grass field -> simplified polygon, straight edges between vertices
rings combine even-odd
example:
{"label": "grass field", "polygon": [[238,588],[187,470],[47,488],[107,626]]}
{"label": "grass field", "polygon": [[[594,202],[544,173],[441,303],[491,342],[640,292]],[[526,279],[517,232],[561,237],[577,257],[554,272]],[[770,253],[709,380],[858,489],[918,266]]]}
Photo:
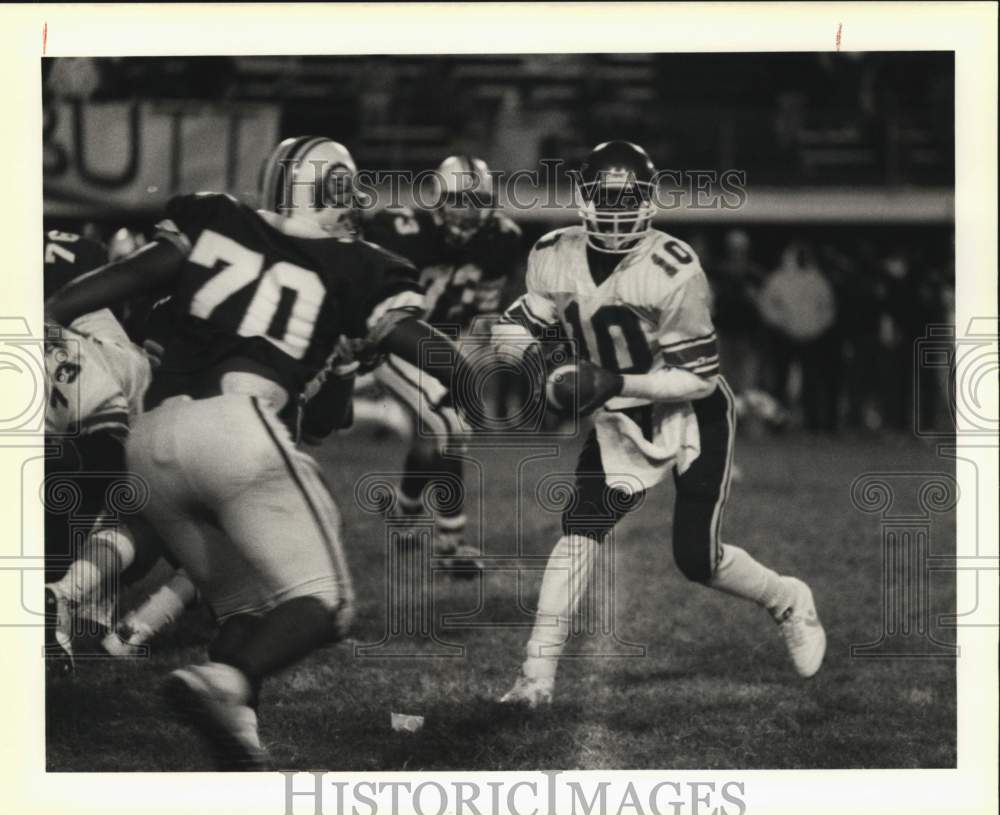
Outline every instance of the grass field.
{"label": "grass field", "polygon": [[[577,443],[564,444],[561,456],[526,463],[520,488],[513,477],[525,453],[509,450],[480,452],[485,491],[471,478],[471,534],[483,531],[484,551],[504,565],[478,581],[435,577],[431,611],[439,639],[464,648],[463,657],[433,657],[443,645],[411,639],[418,657],[356,656],[355,645],[380,642],[387,627],[385,532],[381,519],[356,507],[353,486],[364,473],[391,471],[403,457],[402,443],[359,434],[331,442],[318,457],[342,508],[357,599],[354,639],[326,649],[266,684],[261,705],[261,733],[280,768],[345,770],[947,767],[956,765],[955,661],[851,659],[849,645],[877,640],[882,624],[882,560],[879,518],[855,509],[850,499],[850,483],[864,471],[954,471],[931,448],[897,440],[795,437],[740,441],[736,451],[743,478],[733,488],[722,535],[780,571],[798,575],[810,582],[830,640],[825,665],[816,678],[803,682],[793,674],[772,623],[756,607],[685,582],[671,562],[669,537],[672,487],[660,486],[648,496],[643,508],[619,527],[616,548],[616,632],[619,639],[644,646],[644,656],[587,657],[587,653],[617,647],[606,636],[584,639],[579,658],[564,660],[552,709],[539,713],[508,709],[495,703],[516,675],[541,574],[536,567],[558,536],[558,515],[538,509],[533,486],[546,473],[572,470]],[[149,659],[83,661],[73,676],[50,675],[47,691],[48,767],[52,770],[208,770],[206,750],[162,708],[156,688],[169,669],[200,658],[211,631],[208,614],[200,608],[155,643]],[[931,530],[934,555],[954,552],[954,515],[938,515]],[[933,615],[954,610],[954,586],[947,574],[931,581]],[[390,711],[425,716],[424,728],[414,735],[390,730]],[[934,631],[939,640],[954,641],[949,631]]]}

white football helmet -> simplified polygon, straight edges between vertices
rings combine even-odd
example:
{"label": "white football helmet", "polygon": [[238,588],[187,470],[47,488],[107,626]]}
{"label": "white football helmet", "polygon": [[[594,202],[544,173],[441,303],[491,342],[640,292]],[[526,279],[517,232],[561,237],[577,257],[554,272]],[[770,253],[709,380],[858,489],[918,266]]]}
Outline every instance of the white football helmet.
{"label": "white football helmet", "polygon": [[348,149],[339,143],[325,137],[303,136],[285,139],[273,150],[263,165],[261,177],[261,208],[288,217],[308,220],[333,237],[354,237],[358,231],[359,217],[358,207],[366,205],[369,199],[356,188],[357,167]]}
{"label": "white football helmet", "polygon": [[451,244],[462,245],[468,242],[493,215],[495,204],[493,180],[486,162],[479,158],[467,155],[454,155],[447,158],[441,163],[434,174],[435,192],[435,216],[438,222],[444,226],[446,237]]}

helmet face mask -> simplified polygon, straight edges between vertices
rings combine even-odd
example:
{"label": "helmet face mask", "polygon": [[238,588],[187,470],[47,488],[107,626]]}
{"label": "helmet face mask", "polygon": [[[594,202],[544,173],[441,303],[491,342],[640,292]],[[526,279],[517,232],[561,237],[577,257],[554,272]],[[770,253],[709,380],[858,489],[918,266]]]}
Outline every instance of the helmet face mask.
{"label": "helmet face mask", "polygon": [[493,184],[486,162],[471,156],[452,156],[445,159],[436,171],[436,201],[434,212],[438,221],[444,228],[445,239],[450,245],[461,246],[467,244],[494,215]]}
{"label": "helmet face mask", "polygon": [[474,201],[446,200],[440,203],[437,211],[442,224],[445,230],[446,240],[456,245],[463,245],[469,242],[483,226],[493,215],[492,207],[484,206]]}
{"label": "helmet face mask", "polygon": [[272,153],[264,167],[262,178],[262,208],[290,218],[309,221],[331,237],[352,238],[357,235],[360,223],[359,207],[367,204],[367,197],[357,190],[355,184],[357,169],[349,151],[342,145],[329,139],[314,137],[300,137],[283,141]]}
{"label": "helmet face mask", "polygon": [[596,250],[608,253],[626,254],[634,249],[641,239],[652,231],[652,223],[656,210],[653,202],[655,169],[643,149],[627,142],[608,142],[595,148],[581,170],[577,184],[578,214],[582,218],[588,244]]}
{"label": "helmet face mask", "polygon": [[588,241],[596,250],[612,253],[628,253],[652,228],[652,221],[655,209],[652,203],[651,191],[643,188],[643,183],[634,181],[624,183],[596,182],[581,185],[579,214],[583,219]]}

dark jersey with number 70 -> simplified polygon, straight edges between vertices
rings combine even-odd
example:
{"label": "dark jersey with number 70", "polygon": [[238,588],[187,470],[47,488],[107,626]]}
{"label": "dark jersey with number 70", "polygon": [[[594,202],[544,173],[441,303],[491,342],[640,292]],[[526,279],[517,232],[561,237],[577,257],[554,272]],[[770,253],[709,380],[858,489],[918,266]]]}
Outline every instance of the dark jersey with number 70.
{"label": "dark jersey with number 70", "polygon": [[410,262],[363,241],[292,234],[275,226],[277,216],[256,211],[223,194],[195,194],[171,199],[158,238],[173,241],[189,253],[178,276],[164,295],[171,295],[172,329],[166,339],[163,360],[146,400],[150,408],[172,394],[203,396],[219,392],[219,373],[231,359],[244,360],[269,372],[277,383],[293,398],[325,366],[339,337],[364,338],[384,312],[399,308],[421,313],[423,303]]}

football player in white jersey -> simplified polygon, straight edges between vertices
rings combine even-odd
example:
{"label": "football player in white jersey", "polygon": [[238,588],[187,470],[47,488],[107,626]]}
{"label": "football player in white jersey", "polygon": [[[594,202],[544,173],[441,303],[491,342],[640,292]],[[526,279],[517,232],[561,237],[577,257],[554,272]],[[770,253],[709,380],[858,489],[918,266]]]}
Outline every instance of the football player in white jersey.
{"label": "football player in white jersey", "polygon": [[[138,577],[152,566],[162,551],[154,534],[133,518],[134,529],[108,523],[104,514],[108,492],[125,472],[124,445],[132,422],[142,410],[142,400],[152,376],[150,357],[130,341],[123,327],[108,309],[103,309],[75,319],[69,328],[48,324],[45,347],[46,401],[45,429],[47,439],[73,447],[77,467],[68,470],[66,455],[52,461],[47,492],[58,505],[60,491],[69,489],[79,497],[75,512],[82,516],[99,516],[78,551],[67,550],[68,529],[56,522],[47,524],[48,582],[45,589],[48,656],[73,658],[74,619],[83,618],[102,628],[111,628],[119,578],[134,565],[131,576]],[[194,587],[183,572],[179,572],[130,616],[130,626],[147,639],[184,609],[195,597]]]}
{"label": "football player in white jersey", "polygon": [[493,332],[504,353],[522,354],[533,338],[558,325],[575,343],[579,361],[562,373],[573,387],[556,388],[550,376],[550,402],[566,401],[570,390],[577,389],[576,410],[581,414],[597,411],[577,465],[574,496],[562,517],[563,533],[551,554],[541,586],[536,619],[519,678],[501,701],[536,705],[551,701],[558,660],[569,635],[569,625],[589,587],[595,556],[619,520],[640,501],[643,492],[672,474],[675,486],[672,546],[675,563],[688,579],[750,601],[766,609],[776,623],[798,674],[807,678],[819,669],[825,650],[825,634],[817,616],[811,591],[803,581],[775,573],[739,547],[719,539],[731,475],[735,422],[733,395],[720,373],[715,334],[710,317],[710,289],[693,249],[675,237],[653,228],[655,168],[642,147],[620,140],[596,146],[576,179],[583,223],[551,232],[536,243],[528,259],[527,292],[507,310]]}

